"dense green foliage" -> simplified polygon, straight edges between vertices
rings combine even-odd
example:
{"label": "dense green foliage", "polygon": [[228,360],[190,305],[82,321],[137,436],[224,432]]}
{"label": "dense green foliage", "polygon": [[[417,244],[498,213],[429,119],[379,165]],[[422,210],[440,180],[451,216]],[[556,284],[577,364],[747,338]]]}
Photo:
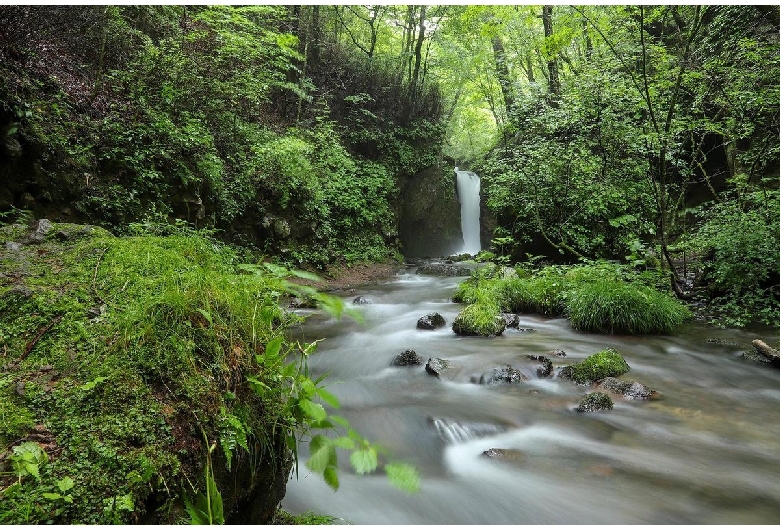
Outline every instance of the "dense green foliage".
{"label": "dense green foliage", "polygon": [[[180,218],[198,226],[223,229],[221,236],[277,256],[288,264],[318,266],[329,263],[397,259],[397,196],[406,178],[436,162],[442,135],[437,89],[420,78],[413,80],[395,76],[395,66],[346,53],[336,36],[332,47],[323,42],[336,13],[310,20],[313,8],[270,6],[148,6],[3,7],[8,38],[0,48],[0,132],[16,152],[0,169],[8,180],[0,190],[0,210],[12,205],[27,207],[37,212],[68,204],[68,213],[47,217],[84,220],[123,231],[127,222]],[[363,84],[367,71],[398,86],[392,94],[377,93],[377,85]],[[345,62],[345,79],[331,77],[330,58]],[[44,71],[32,64],[38,57],[52,64]],[[316,29],[323,38],[314,47],[308,34]]]}
{"label": "dense green foliage", "polygon": [[[174,522],[182,517],[182,500],[193,521],[212,522],[230,520],[252,479],[268,495],[277,475],[286,475],[300,443],[349,449],[353,467],[359,474],[383,468],[392,482],[406,489],[416,488],[417,474],[407,465],[385,461],[381,452],[338,417],[328,414],[322,403],[337,409],[338,400],[309,375],[306,358],[315,352],[317,343],[301,344],[285,340],[285,329],[302,318],[281,309],[282,297],[292,294],[314,298],[320,307],[338,316],[345,310],[341,301],[287,281],[288,275],[313,276],[269,264],[243,265],[236,251],[204,235],[179,227],[156,227],[163,235],[151,235],[140,225],[130,227],[140,234],[119,239],[100,229],[56,224],[40,244],[0,253],[3,271],[12,271],[24,280],[6,279],[0,290],[0,339],[7,364],[0,373],[3,421],[0,437],[4,447],[26,439],[44,453],[38,456],[15,445],[9,461],[14,467],[0,482],[0,521],[7,523],[77,522],[81,523]],[[325,467],[317,463],[315,450],[306,465],[337,489],[336,454],[328,450]],[[2,227],[3,239],[24,241],[28,231],[20,225]],[[332,442],[324,433],[345,431]],[[232,499],[223,508],[221,498]]]}
{"label": "dense green foliage", "polygon": [[[566,316],[574,329],[600,333],[642,334],[647,333],[669,333],[692,317],[690,310],[667,293],[658,290],[654,287],[659,277],[649,273],[638,273],[629,267],[601,262],[568,266],[547,266],[533,272],[523,268],[513,269],[489,265],[477,270],[469,279],[459,285],[452,301],[484,308],[480,314],[493,310],[493,316],[499,311],[517,313],[536,313],[551,316]],[[489,322],[486,315],[479,322]]]}

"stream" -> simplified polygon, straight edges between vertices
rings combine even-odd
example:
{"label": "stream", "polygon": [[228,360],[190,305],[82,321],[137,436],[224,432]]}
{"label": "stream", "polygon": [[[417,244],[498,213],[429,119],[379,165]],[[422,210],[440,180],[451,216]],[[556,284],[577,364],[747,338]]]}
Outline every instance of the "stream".
{"label": "stream", "polygon": [[[391,459],[415,464],[421,476],[421,489],[413,495],[393,488],[383,473],[359,476],[350,470],[347,453],[339,454],[340,488],[335,492],[305,468],[308,446],[301,447],[299,476],[290,478],[282,507],[295,515],[309,511],[334,516],[355,524],[775,524],[780,522],[780,370],[746,361],[740,355],[756,337],[773,344],[779,337],[771,331],[750,332],[691,323],[671,336],[618,336],[573,332],[565,319],[520,314],[520,326],[534,331],[506,330],[502,336],[493,338],[457,337],[449,327],[463,306],[449,301],[462,279],[418,276],[410,266],[392,281],[341,294],[348,305],[360,294],[374,303],[358,306],[364,315],[364,323],[314,313],[294,334],[300,340],[324,339],[308,363],[315,375],[329,372],[327,388],[341,400],[340,412],[362,435],[387,449]],[[611,346],[621,352],[632,369],[621,378],[638,381],[660,392],[659,400],[631,401],[615,397],[614,410],[585,414],[573,410],[589,390],[570,381],[538,377],[540,363],[527,359],[526,355],[548,355],[557,369]],[[439,379],[426,373],[424,366],[391,367],[391,360],[404,349],[414,349],[424,362],[432,356],[450,360],[456,366],[453,376]],[[479,385],[470,380],[509,363],[529,379],[519,384]],[[417,318],[434,311],[446,318],[447,325],[434,331],[416,330]],[[482,454],[489,449],[504,449],[504,458],[491,458]],[[566,358],[548,354],[553,348],[566,351]],[[733,344],[713,344],[707,339],[719,339]]]}

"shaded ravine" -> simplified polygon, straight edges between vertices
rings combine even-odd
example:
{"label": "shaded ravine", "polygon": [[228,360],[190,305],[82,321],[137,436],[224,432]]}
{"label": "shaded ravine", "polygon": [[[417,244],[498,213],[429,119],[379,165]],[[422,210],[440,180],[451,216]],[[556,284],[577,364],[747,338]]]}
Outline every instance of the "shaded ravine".
{"label": "shaded ravine", "polygon": [[[673,336],[612,336],[573,332],[566,321],[522,314],[520,328],[534,328],[533,332],[506,331],[502,337],[488,339],[456,337],[449,327],[462,306],[449,300],[461,279],[417,276],[412,267],[393,281],[344,295],[348,303],[360,293],[374,303],[360,306],[365,323],[312,316],[295,334],[308,340],[324,338],[309,365],[316,374],[329,372],[330,389],[342,402],[341,412],[363,435],[387,448],[394,458],[414,463],[422,475],[421,491],[412,495],[394,489],[383,475],[357,476],[349,470],[347,457],[340,458],[341,486],[337,493],[301,466],[299,478],[291,478],[282,506],[293,513],[311,511],[333,515],[360,524],[772,524],[780,519],[780,370],[747,362],[739,355],[756,335],[742,330],[722,330],[692,323]],[[577,414],[573,408],[590,389],[557,379],[540,379],[535,372],[539,364],[525,357],[563,348],[566,358],[551,357],[556,368],[578,361],[608,345],[622,352],[632,370],[622,378],[639,381],[660,392],[660,400],[629,401],[616,398],[613,411],[590,414]],[[428,375],[422,366],[392,367],[393,356],[410,347],[424,359],[438,357],[451,360],[456,368],[440,379]],[[516,385],[477,385],[470,380],[508,363],[529,379]],[[416,319],[434,310],[445,316],[448,326],[433,331],[416,330]],[[489,458],[482,453],[493,448],[505,450],[502,458]],[[707,339],[718,339],[742,345],[715,345]],[[764,339],[773,342],[779,337],[765,334]],[[308,458],[303,447],[300,462]]]}

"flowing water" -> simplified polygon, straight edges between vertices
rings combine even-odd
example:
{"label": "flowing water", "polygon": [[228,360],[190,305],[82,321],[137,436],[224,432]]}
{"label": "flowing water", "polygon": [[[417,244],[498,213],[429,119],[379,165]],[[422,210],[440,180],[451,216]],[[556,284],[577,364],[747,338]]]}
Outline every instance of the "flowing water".
{"label": "flowing water", "polygon": [[461,204],[461,226],[463,238],[463,247],[456,254],[468,253],[474,255],[478,253],[481,249],[480,230],[480,179],[475,173],[468,171],[462,171],[455,167],[457,191],[459,200]]}
{"label": "flowing water", "polygon": [[[758,335],[692,324],[672,336],[615,336],[573,332],[565,320],[522,314],[520,326],[534,331],[509,330],[495,338],[456,337],[449,327],[462,306],[449,301],[460,279],[416,276],[412,267],[393,281],[343,296],[348,303],[360,293],[374,302],[359,306],[365,317],[363,324],[314,315],[295,334],[306,340],[324,338],[309,365],[316,374],[328,372],[329,389],[341,400],[341,412],[361,434],[388,449],[393,458],[415,464],[422,477],[420,492],[410,494],[394,489],[383,474],[358,476],[349,470],[348,455],[340,455],[340,488],[336,493],[302,465],[297,480],[293,474],[282,506],[292,513],[315,512],[336,516],[356,524],[774,524],[780,522],[780,369],[747,362],[739,356]],[[610,345],[622,353],[632,369],[622,378],[639,381],[660,392],[659,400],[631,401],[615,398],[614,410],[587,414],[573,411],[588,389],[563,380],[538,378],[535,370],[541,365],[525,357],[564,349],[566,358],[549,355],[556,368],[578,361]],[[424,359],[439,357],[453,361],[453,375],[439,379],[427,374],[423,366],[391,367],[395,355],[411,347]],[[481,385],[470,382],[495,367],[510,364],[527,376],[526,382],[510,385]],[[449,324],[435,331],[416,330],[416,319],[436,310]],[[490,458],[482,454],[489,449],[504,449],[504,458]],[[736,342],[743,345],[711,344],[708,339]],[[779,336],[764,333],[761,338],[773,344]],[[309,458],[304,446],[300,462]]]}

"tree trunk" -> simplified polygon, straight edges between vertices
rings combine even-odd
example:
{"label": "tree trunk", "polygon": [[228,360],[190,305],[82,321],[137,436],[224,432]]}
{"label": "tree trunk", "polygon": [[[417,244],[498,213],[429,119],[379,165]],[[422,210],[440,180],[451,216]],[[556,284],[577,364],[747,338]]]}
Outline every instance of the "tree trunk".
{"label": "tree trunk", "polygon": [[504,100],[507,116],[511,118],[514,108],[514,99],[512,91],[510,75],[507,63],[505,50],[502,42],[500,36],[496,35],[492,39],[492,43],[496,70],[499,83]]}
{"label": "tree trunk", "polygon": [[[549,90],[551,94],[557,98],[560,94],[560,84],[557,61],[553,54],[548,52],[547,62],[549,74]],[[553,5],[543,5],[542,16],[545,38],[549,39],[553,36],[552,15]]]}

